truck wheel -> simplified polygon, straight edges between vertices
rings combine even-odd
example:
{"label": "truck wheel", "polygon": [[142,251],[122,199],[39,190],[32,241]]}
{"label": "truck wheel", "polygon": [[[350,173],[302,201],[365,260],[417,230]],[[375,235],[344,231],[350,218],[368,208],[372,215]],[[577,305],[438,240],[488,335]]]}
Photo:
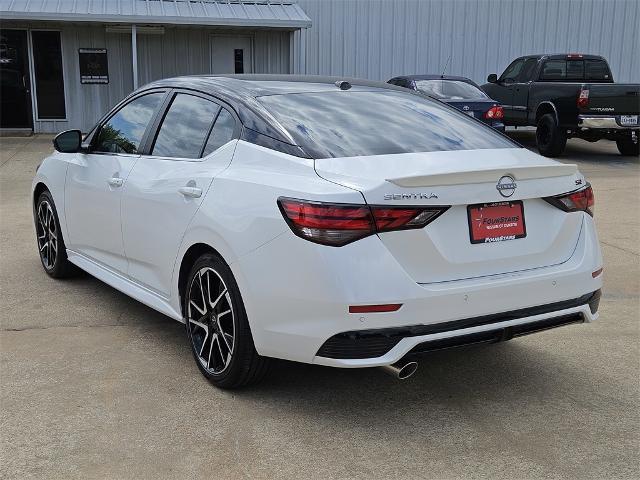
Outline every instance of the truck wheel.
{"label": "truck wheel", "polygon": [[561,154],[564,150],[567,140],[566,133],[558,127],[556,120],[553,114],[544,114],[539,120],[537,124],[536,137],[537,146],[541,154],[548,157],[555,157]]}
{"label": "truck wheel", "polygon": [[635,144],[631,137],[616,140],[617,147],[621,155],[626,156],[638,156],[640,153],[639,149],[640,143],[639,139]]}

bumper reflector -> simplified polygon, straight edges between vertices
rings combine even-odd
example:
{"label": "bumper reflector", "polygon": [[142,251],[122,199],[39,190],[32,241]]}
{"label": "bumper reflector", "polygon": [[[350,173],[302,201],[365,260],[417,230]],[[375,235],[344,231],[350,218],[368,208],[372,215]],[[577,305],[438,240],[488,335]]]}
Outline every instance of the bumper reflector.
{"label": "bumper reflector", "polygon": [[603,272],[603,268],[602,267],[597,270],[593,272],[592,273],[592,277],[595,278],[599,276]]}
{"label": "bumper reflector", "polygon": [[400,309],[403,304],[381,304],[379,305],[355,305],[349,306],[349,313],[371,313],[390,312],[394,312]]}

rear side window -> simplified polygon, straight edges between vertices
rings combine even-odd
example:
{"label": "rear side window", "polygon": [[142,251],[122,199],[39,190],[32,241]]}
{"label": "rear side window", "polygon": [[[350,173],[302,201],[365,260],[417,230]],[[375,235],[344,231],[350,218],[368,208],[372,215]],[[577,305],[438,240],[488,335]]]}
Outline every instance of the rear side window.
{"label": "rear side window", "polygon": [[199,158],[211,126],[220,107],[215,103],[200,97],[178,93],[173,100],[162,122],[151,153],[156,156],[184,158]]}
{"label": "rear side window", "polygon": [[257,98],[275,117],[305,152],[315,158],[344,157],[438,151],[507,148],[514,148],[518,145],[488,127],[437,101],[413,94],[387,90],[367,91],[352,91],[263,96]]}
{"label": "rear side window", "polygon": [[585,60],[585,80],[598,80],[609,81],[611,80],[611,76],[609,68],[606,62],[602,60]]}
{"label": "rear side window", "polygon": [[163,91],[136,98],[123,107],[101,126],[95,141],[92,151],[98,152],[121,153],[135,154],[139,152],[141,142],[148,125],[165,95]]}
{"label": "rear side window", "polygon": [[223,108],[222,108],[217,118],[207,141],[203,154],[204,157],[216,150],[229,141],[234,138],[235,125],[236,125],[235,119],[230,112]]}

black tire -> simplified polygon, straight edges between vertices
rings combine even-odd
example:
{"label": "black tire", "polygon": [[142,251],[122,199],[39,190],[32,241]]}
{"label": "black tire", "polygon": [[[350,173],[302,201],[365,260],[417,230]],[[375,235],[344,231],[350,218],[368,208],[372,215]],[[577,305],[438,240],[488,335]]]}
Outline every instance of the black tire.
{"label": "black tire", "polygon": [[259,382],[268,371],[269,359],[259,356],[255,349],[245,309],[237,284],[229,267],[219,256],[209,253],[201,256],[194,264],[188,276],[183,298],[183,314],[186,321],[186,331],[195,361],[202,374],[217,387],[228,389],[242,387]]}
{"label": "black tire", "polygon": [[640,139],[635,144],[630,136],[626,138],[616,140],[616,144],[619,151],[621,155],[626,156],[639,156],[640,152]]}
{"label": "black tire", "polygon": [[554,115],[552,114],[544,114],[539,120],[537,124],[536,135],[536,141],[539,152],[543,155],[549,157],[557,157],[564,151],[567,139],[565,131],[559,128]]}
{"label": "black tire", "polygon": [[69,262],[67,257],[65,245],[61,230],[56,208],[50,192],[45,190],[38,198],[34,210],[34,218],[36,233],[36,238],[39,255],[43,268],[48,275],[54,278],[66,278],[74,275],[77,271],[74,265]]}

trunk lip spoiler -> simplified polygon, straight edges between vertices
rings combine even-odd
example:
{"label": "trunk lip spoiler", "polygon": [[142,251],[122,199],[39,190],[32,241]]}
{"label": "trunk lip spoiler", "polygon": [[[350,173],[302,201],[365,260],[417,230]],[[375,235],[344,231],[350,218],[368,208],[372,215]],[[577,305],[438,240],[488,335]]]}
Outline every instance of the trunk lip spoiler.
{"label": "trunk lip spoiler", "polygon": [[532,165],[472,170],[468,170],[413,176],[387,178],[386,181],[402,187],[427,187],[461,185],[483,183],[496,182],[503,176],[511,176],[516,180],[528,180],[555,177],[570,176],[578,173],[578,168],[576,164],[560,164],[558,165]]}

